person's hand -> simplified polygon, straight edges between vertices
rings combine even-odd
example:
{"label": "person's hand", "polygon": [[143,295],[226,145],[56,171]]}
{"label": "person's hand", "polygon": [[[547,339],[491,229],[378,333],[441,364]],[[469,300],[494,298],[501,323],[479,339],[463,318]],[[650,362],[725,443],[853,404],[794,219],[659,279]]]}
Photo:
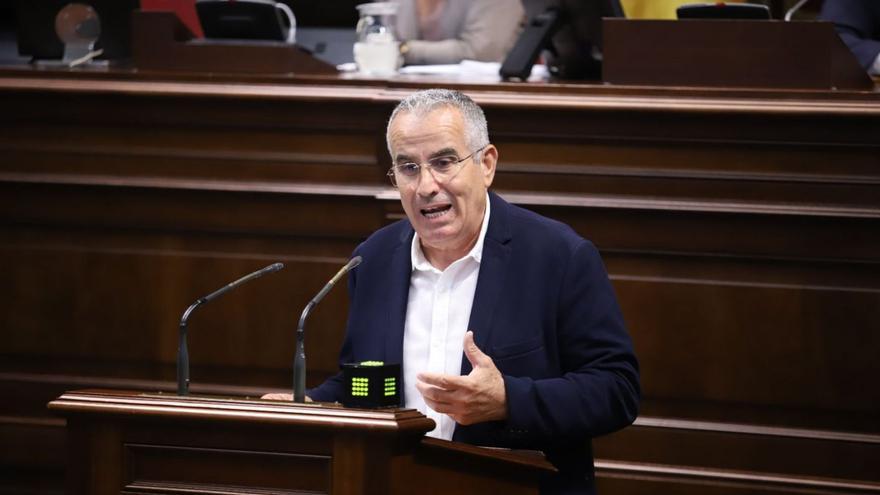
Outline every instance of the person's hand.
{"label": "person's hand", "polygon": [[490,357],[483,353],[474,343],[473,332],[469,331],[464,336],[464,353],[474,369],[466,376],[458,376],[425,372],[418,374],[416,386],[428,406],[437,412],[446,414],[459,424],[468,425],[488,421],[507,419],[506,394],[502,375]]}
{"label": "person's hand", "polygon": [[[292,402],[293,398],[292,394],[284,393],[267,393],[262,396],[261,399],[269,400],[284,401]],[[305,402],[312,402],[311,398],[305,395]]]}

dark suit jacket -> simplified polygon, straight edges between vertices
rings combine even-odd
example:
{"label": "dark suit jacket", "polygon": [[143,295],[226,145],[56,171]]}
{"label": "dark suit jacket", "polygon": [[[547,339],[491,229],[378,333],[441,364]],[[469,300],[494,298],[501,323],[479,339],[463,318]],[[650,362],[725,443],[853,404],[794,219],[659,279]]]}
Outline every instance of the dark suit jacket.
{"label": "dark suit jacket", "polygon": [[[561,473],[544,481],[543,493],[593,493],[592,437],[615,431],[631,423],[636,418],[639,396],[638,365],[605,269],[595,247],[565,225],[510,204],[490,192],[491,212],[469,324],[478,347],[491,357],[504,377],[508,407],[508,420],[456,427],[453,440],[479,445],[541,449]],[[346,335],[340,358],[341,363],[374,360],[402,363],[404,328],[411,270],[410,247],[415,232],[405,219],[377,231],[354,251],[364,261],[349,277],[351,304]],[[308,393],[317,401],[339,401],[344,393],[339,375]],[[470,362],[462,356],[462,375],[471,372]]]}
{"label": "dark suit jacket", "polygon": [[867,70],[872,66],[880,50],[880,0],[825,0],[820,18],[834,23],[837,31],[841,38],[854,54],[862,66]]}

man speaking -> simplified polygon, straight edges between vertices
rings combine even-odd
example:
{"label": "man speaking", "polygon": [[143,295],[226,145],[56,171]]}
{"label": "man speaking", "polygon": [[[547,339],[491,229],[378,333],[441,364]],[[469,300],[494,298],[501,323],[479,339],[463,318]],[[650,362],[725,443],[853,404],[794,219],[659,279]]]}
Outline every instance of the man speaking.
{"label": "man speaking", "polygon": [[[438,423],[431,436],[478,445],[542,450],[560,473],[542,482],[542,493],[594,493],[591,438],[620,429],[636,419],[639,397],[638,366],[613,290],[596,248],[567,226],[512,205],[490,191],[500,153],[489,141],[484,112],[467,96],[457,91],[425,90],[409,96],[394,109],[387,128],[387,141],[393,164],[387,176],[398,190],[407,217],[374,233],[354,251],[364,262],[350,276],[350,312],[340,360],[344,363],[377,360],[402,364],[405,407],[417,409]],[[344,391],[340,374],[308,392],[315,401],[341,401]]]}

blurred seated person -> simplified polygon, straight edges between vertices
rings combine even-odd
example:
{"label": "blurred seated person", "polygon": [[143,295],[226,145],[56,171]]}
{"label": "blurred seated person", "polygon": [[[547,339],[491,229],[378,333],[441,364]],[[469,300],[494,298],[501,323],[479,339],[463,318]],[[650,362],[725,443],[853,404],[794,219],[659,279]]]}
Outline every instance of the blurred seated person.
{"label": "blurred seated person", "polygon": [[861,65],[872,75],[880,75],[880,0],[826,0],[821,11],[820,18],[833,23],[839,35],[856,57]]}
{"label": "blurred seated person", "polygon": [[525,13],[520,0],[398,0],[397,32],[402,42],[401,48],[406,65],[431,64],[455,64],[467,59],[490,62],[502,62],[516,40]]}

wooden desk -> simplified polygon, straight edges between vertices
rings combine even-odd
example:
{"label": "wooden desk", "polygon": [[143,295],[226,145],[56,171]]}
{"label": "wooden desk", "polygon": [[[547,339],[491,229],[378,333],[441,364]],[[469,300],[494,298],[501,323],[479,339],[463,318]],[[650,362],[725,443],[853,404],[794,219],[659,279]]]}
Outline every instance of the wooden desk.
{"label": "wooden desk", "polygon": [[[403,215],[395,193],[384,180],[389,163],[384,140],[385,121],[397,100],[415,89],[439,85],[464,89],[486,109],[492,139],[502,155],[494,188],[511,201],[567,223],[598,245],[610,272],[641,361],[644,404],[635,428],[596,441],[600,487],[622,493],[695,490],[705,494],[813,490],[878,492],[880,449],[880,363],[880,114],[880,93],[870,92],[749,91],[550,84],[527,85],[400,78],[388,81],[338,77],[286,78],[110,73],[48,73],[11,68],[0,70],[0,272],[6,275],[0,299],[0,324],[4,330],[0,376],[0,435],[9,448],[0,459],[10,485],[33,485],[39,476],[59,476],[64,464],[47,449],[63,442],[58,421],[45,416],[44,404],[65,390],[87,386],[172,390],[177,322],[188,303],[249,271],[278,260],[289,267],[210,304],[189,322],[193,391],[244,395],[289,387],[295,321],[305,303],[369,233]],[[333,372],[348,308],[344,290],[337,289],[312,313],[307,340],[311,385]]]}

